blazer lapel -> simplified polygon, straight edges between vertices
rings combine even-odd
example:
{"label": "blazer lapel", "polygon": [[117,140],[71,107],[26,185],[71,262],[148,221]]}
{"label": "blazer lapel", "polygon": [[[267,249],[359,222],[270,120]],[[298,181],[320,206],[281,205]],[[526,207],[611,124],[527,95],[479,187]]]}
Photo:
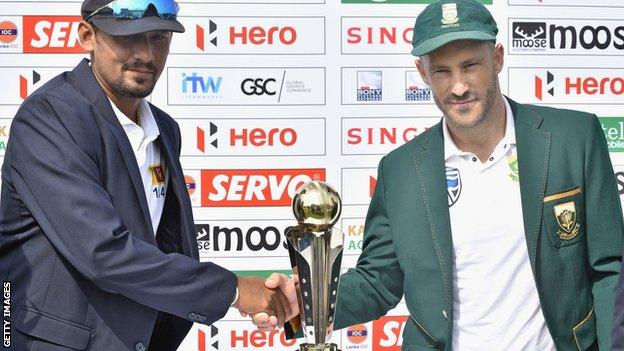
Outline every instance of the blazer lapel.
{"label": "blazer lapel", "polygon": [[519,179],[525,232],[531,266],[535,273],[536,263],[537,246],[542,218],[543,206],[548,169],[551,137],[550,133],[540,129],[543,118],[529,106],[519,104],[508,98],[514,117],[518,159]]}
{"label": "blazer lapel", "polygon": [[445,172],[444,149],[442,121],[431,128],[430,132],[423,137],[418,146],[414,160],[415,169],[423,201],[430,223],[430,232],[433,240],[435,252],[439,263],[443,278],[447,300],[447,311],[452,311],[452,241]]}
{"label": "blazer lapel", "polygon": [[160,132],[161,149],[161,153],[170,176],[171,182],[169,186],[173,187],[176,198],[179,204],[181,220],[181,240],[183,252],[187,253],[192,257],[198,256],[196,248],[195,236],[193,231],[188,232],[187,228],[194,228],[194,223],[188,219],[192,219],[192,213],[187,213],[189,208],[191,208],[190,201],[187,195],[188,192],[185,185],[184,176],[181,172],[181,168],[177,166],[178,162],[177,153],[173,151],[176,143],[170,129],[162,119],[160,112],[153,108],[151,108]]}
{"label": "blazer lapel", "polygon": [[153,233],[154,233],[146,197],[144,190],[142,178],[135,155],[127,136],[116,116],[107,97],[94,76],[87,59],[85,59],[73,70],[73,83],[77,88],[97,109],[93,112],[99,114],[105,122],[103,127],[110,131],[114,138],[121,152],[127,170],[134,187],[136,194],[139,203],[144,217],[145,229],[145,233],[133,233],[147,241],[156,244]]}

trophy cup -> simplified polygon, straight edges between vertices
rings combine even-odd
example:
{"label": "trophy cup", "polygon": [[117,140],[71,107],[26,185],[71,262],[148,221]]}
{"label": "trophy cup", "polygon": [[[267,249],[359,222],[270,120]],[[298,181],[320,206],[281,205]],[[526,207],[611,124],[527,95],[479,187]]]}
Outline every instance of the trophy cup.
{"label": "trophy cup", "polygon": [[302,331],[307,340],[306,344],[301,344],[299,351],[339,351],[336,344],[330,344],[325,341],[330,338],[333,328],[344,239],[344,234],[333,227],[341,214],[341,202],[339,194],[328,184],[318,181],[312,181],[301,186],[293,198],[292,207],[295,217],[299,224],[289,230],[286,236],[290,259],[294,275],[298,274],[299,284],[297,289],[300,315],[292,319],[285,324],[285,331],[288,338],[293,338],[302,325]]}

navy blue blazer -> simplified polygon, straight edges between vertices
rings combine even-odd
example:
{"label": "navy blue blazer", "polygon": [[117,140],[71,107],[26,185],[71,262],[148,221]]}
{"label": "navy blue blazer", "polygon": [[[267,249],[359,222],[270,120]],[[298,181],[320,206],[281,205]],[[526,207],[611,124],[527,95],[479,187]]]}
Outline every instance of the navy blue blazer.
{"label": "navy blue blazer", "polygon": [[139,169],[129,141],[85,58],[74,70],[57,76],[34,93],[22,104],[13,121],[3,166],[0,214],[0,276],[12,284],[12,347],[16,350],[146,350],[175,350],[194,322],[210,324],[224,316],[235,295],[236,279],[234,274],[212,263],[200,263],[191,208],[179,159],[181,141],[178,124],[164,112],[150,105],[160,132],[158,140],[170,177],[163,214],[155,239]]}

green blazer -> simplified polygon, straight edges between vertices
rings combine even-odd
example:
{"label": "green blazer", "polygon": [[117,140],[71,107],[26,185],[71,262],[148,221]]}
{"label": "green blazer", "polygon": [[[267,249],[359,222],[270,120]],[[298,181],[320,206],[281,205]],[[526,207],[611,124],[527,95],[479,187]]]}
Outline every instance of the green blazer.
{"label": "green blazer", "polygon": [[[526,238],[531,265],[546,323],[558,350],[609,349],[615,292],[623,249],[623,227],[621,207],[603,131],[596,116],[581,112],[520,104],[508,99],[514,114],[520,186]],[[341,275],[335,325],[336,329],[377,319],[396,306],[404,294],[410,315],[403,333],[403,350],[419,350],[430,349],[451,350],[453,312],[452,259],[452,240],[446,187],[442,122],[387,155],[379,163],[377,185],[367,214],[362,252],[356,267]],[[574,201],[576,220],[580,227],[578,234],[569,240],[561,239],[557,232],[559,226],[554,211],[555,205]]]}

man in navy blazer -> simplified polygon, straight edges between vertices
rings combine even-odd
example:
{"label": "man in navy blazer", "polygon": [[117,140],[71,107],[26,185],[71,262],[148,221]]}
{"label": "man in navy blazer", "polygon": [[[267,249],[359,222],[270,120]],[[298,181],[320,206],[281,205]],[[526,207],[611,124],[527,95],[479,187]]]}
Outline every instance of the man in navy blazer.
{"label": "man in navy blazer", "polygon": [[78,34],[82,45],[90,54],[90,60],[83,60],[73,71],[60,74],[31,95],[21,106],[14,119],[3,166],[0,219],[0,273],[3,280],[11,283],[10,349],[23,350],[175,350],[194,322],[210,325],[223,316],[231,305],[246,315],[266,310],[281,322],[290,317],[290,304],[281,293],[264,287],[264,280],[258,277],[238,278],[230,271],[211,263],[200,263],[191,208],[179,159],[181,143],[179,127],[171,117],[146,101],[165,65],[173,32],[183,32],[184,28],[176,19],[178,5],[172,0],[103,0],[85,0]]}

